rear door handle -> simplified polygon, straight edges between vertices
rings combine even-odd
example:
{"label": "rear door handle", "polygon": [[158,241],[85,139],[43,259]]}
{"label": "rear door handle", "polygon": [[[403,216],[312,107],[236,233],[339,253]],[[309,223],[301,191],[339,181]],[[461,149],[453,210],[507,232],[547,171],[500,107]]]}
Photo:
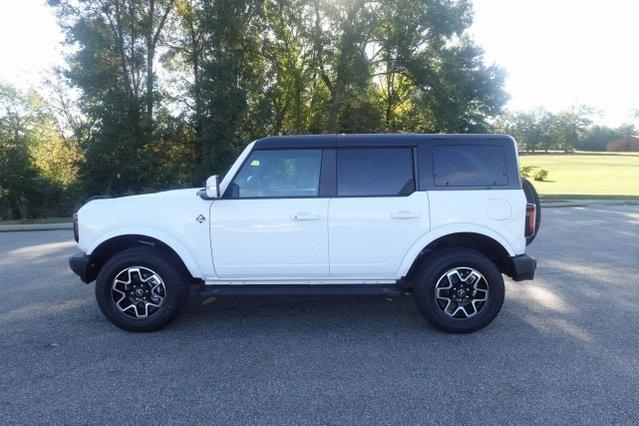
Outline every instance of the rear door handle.
{"label": "rear door handle", "polygon": [[319,220],[320,216],[315,214],[311,214],[306,212],[300,212],[291,216],[291,220],[296,221],[310,221]]}
{"label": "rear door handle", "polygon": [[418,218],[420,217],[420,213],[416,212],[412,212],[407,210],[401,210],[391,214],[391,217],[395,219],[411,219]]}

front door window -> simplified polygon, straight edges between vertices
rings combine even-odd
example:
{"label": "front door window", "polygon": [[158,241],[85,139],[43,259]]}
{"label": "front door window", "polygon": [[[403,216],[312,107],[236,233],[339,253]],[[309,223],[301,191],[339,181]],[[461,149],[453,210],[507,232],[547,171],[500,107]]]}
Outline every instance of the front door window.
{"label": "front door window", "polygon": [[319,187],[322,151],[314,149],[299,149],[297,150],[259,150],[252,153],[242,167],[230,186],[230,192],[226,198],[275,198],[314,197],[318,196]]}

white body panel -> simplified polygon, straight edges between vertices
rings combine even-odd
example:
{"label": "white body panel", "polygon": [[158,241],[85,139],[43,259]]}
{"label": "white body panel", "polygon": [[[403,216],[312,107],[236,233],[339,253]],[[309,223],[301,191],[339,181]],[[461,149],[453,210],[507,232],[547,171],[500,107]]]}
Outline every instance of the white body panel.
{"label": "white body panel", "polygon": [[415,192],[409,196],[387,197],[351,197],[331,199],[329,207],[329,237],[330,273],[331,277],[362,278],[397,278],[397,272],[407,251],[430,228],[428,194],[424,192]]}
{"label": "white body panel", "polygon": [[522,190],[457,190],[455,191],[429,191],[429,196],[431,217],[431,229],[415,241],[404,257],[403,261],[396,275],[398,278],[406,275],[415,259],[424,248],[434,241],[445,236],[458,233],[474,233],[486,236],[496,241],[507,251],[510,256],[514,256],[525,253],[526,241],[524,235],[526,198]]}
{"label": "white body panel", "polygon": [[214,201],[211,207],[211,244],[215,269],[221,280],[230,278],[244,280],[259,278],[306,278],[329,277],[327,221],[328,198],[292,198],[290,199],[222,199]]}
{"label": "white body panel", "polygon": [[[282,284],[361,283],[391,283],[407,274],[414,260],[428,244],[446,235],[457,233],[475,233],[487,236],[498,242],[512,256],[525,253],[524,225],[526,200],[522,190],[453,190],[419,191],[404,197],[362,197],[204,200],[197,195],[197,188],[144,195],[91,201],[79,210],[79,248],[89,255],[103,242],[121,235],[141,235],[157,239],[171,247],[182,259],[191,274],[209,283],[278,283]],[[238,158],[220,185],[220,193],[224,191],[253,146],[251,143]]]}
{"label": "white body panel", "polygon": [[474,232],[470,229],[476,229],[478,233],[482,233],[500,242],[511,256],[524,253],[526,245],[524,234],[525,221],[526,199],[522,190],[456,190],[452,191],[430,191],[429,196],[431,207],[431,232],[438,233],[438,229],[446,227],[447,229],[458,228],[460,232]]}
{"label": "white body panel", "polygon": [[195,220],[200,214],[207,218],[211,201],[204,200],[197,195],[198,188],[186,189],[110,199],[98,199],[85,204],[78,212],[80,240],[78,244],[80,249],[89,255],[102,243],[114,237],[122,235],[141,235],[151,237],[161,241],[171,247],[182,259],[190,273],[196,277],[215,276],[209,246],[208,222],[199,223]]}

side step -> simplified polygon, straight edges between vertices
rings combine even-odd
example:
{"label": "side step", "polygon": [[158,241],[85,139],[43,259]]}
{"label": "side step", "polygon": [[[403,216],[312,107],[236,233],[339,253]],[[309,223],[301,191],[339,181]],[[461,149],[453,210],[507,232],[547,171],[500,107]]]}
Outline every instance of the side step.
{"label": "side step", "polygon": [[269,284],[259,285],[241,285],[203,285],[197,294],[202,297],[245,296],[323,296],[346,295],[379,295],[389,297],[397,296],[402,293],[401,289],[395,284],[355,285],[351,284],[345,285],[332,284],[326,285],[273,285]]}

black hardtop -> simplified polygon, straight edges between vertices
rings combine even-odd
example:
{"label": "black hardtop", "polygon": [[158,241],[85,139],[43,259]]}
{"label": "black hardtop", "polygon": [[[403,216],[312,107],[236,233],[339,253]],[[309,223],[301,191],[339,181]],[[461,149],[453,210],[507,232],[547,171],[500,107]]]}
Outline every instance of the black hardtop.
{"label": "black hardtop", "polygon": [[338,134],[304,135],[270,136],[257,140],[255,144],[255,149],[313,148],[327,148],[381,146],[418,146],[422,144],[442,142],[447,143],[453,142],[458,143],[497,142],[514,141],[511,136],[503,134],[411,134],[383,133],[381,134]]}

